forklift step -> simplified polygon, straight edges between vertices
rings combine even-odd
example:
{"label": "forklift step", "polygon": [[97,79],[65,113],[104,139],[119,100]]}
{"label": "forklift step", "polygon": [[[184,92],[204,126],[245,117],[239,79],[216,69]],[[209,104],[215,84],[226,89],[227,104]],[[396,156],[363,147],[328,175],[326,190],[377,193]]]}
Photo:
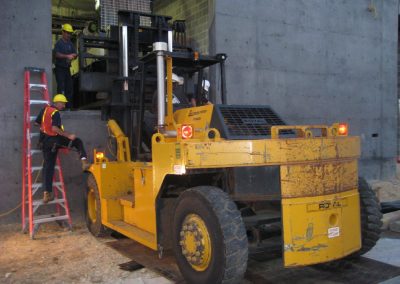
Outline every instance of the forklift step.
{"label": "forklift step", "polygon": [[140,241],[144,241],[149,244],[155,244],[156,242],[156,237],[155,235],[151,233],[141,229],[133,225],[127,223],[121,220],[115,220],[109,222],[109,226],[107,223],[106,225],[115,230],[135,240]]}
{"label": "forklift step", "polygon": [[125,195],[119,198],[120,204],[124,206],[133,207],[131,208],[135,207],[134,197],[131,193],[130,195]]}

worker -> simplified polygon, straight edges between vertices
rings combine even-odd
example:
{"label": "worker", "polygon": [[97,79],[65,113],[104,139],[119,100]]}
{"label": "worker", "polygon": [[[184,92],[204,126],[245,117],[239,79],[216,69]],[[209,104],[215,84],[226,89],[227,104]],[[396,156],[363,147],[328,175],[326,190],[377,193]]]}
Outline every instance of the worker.
{"label": "worker", "polygon": [[210,82],[207,80],[202,80],[202,89],[199,102],[196,104],[199,106],[208,104],[212,104],[211,103],[209,100],[209,94]]}
{"label": "worker", "polygon": [[57,83],[57,94],[64,94],[69,102],[67,103],[66,108],[69,109],[72,107],[72,100],[73,84],[71,74],[70,72],[71,62],[73,59],[77,58],[77,53],[75,48],[71,40],[71,36],[74,31],[70,24],[66,23],[67,24],[62,25],[62,36],[56,43],[54,48],[55,58],[55,75]]}
{"label": "worker", "polygon": [[71,148],[75,148],[78,152],[80,156],[83,171],[87,170],[90,166],[87,160],[86,152],[81,139],[77,138],[75,134],[64,131],[64,128],[61,121],[60,111],[64,109],[68,99],[62,94],[57,94],[53,99],[53,105],[48,105],[41,110],[35,121],[36,125],[40,126],[40,143],[42,146],[44,160],[43,165],[43,182],[44,186],[43,201],[46,203],[54,199],[52,192],[52,186],[54,171],[58,149],[64,147]]}
{"label": "worker", "polygon": [[[172,95],[173,111],[175,111],[179,109],[189,107],[190,103],[188,98],[184,93],[183,88],[179,87],[184,84],[184,78],[179,76],[174,73],[172,73]],[[152,108],[153,113],[156,114],[157,112],[157,90],[156,90],[153,95]],[[167,95],[166,97],[166,103],[167,101]]]}

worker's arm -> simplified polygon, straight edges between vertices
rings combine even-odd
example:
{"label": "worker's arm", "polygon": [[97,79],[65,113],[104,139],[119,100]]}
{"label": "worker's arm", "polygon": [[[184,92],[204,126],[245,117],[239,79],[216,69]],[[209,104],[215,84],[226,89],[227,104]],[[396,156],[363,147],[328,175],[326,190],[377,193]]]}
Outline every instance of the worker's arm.
{"label": "worker's arm", "polygon": [[56,52],[56,58],[63,58],[71,60],[76,58],[77,56],[77,54],[75,53],[69,54],[65,54],[58,52]]}
{"label": "worker's arm", "polygon": [[34,122],[35,127],[36,126],[40,126],[41,124],[43,114],[44,110],[44,107],[39,113]]}
{"label": "worker's arm", "polygon": [[55,56],[57,58],[66,59],[71,60],[76,58],[77,56],[76,50],[72,44],[70,44],[71,49],[72,47],[72,52],[67,54],[68,53],[64,53],[66,50],[65,45],[69,45],[67,44],[63,44],[62,41],[57,41],[57,42],[54,48]]}
{"label": "worker's arm", "polygon": [[60,113],[57,110],[52,116],[52,131],[56,133],[61,136],[63,136],[71,140],[74,140],[76,137],[76,135],[68,132],[64,131],[62,126]]}
{"label": "worker's arm", "polygon": [[64,131],[60,128],[58,126],[54,126],[53,124],[52,128],[52,132],[53,131],[59,135],[63,136],[71,140],[73,140],[77,137],[76,136],[75,134]]}

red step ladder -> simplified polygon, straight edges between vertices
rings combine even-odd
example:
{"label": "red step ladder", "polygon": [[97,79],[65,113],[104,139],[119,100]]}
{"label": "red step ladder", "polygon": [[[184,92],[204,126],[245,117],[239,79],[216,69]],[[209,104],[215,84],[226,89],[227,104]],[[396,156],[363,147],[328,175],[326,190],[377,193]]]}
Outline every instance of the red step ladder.
{"label": "red step ladder", "polygon": [[[39,126],[32,126],[41,108],[50,103],[45,70],[41,68],[29,67],[25,67],[24,82],[24,122],[22,165],[22,229],[25,234],[29,227],[29,233],[32,240],[34,236],[41,224],[54,221],[60,224],[63,223],[72,230],[72,223],[66,196],[66,191],[60,161],[57,157],[53,183],[54,200],[47,203],[43,203],[43,189],[43,183],[41,174],[43,166],[43,158],[42,151],[34,147],[32,141],[38,141],[40,134]],[[39,213],[43,210],[46,214]],[[39,81],[41,82],[35,83],[31,81]],[[44,208],[39,210],[40,206]],[[31,117],[31,110],[33,115]]]}

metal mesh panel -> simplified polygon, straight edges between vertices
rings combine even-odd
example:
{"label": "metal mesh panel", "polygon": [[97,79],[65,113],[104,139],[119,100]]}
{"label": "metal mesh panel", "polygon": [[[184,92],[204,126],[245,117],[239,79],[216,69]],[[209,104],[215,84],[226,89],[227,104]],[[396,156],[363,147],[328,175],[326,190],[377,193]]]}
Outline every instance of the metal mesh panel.
{"label": "metal mesh panel", "polygon": [[[286,125],[271,108],[265,106],[261,107],[241,106],[236,107],[230,106],[221,106],[219,110],[223,118],[223,121],[227,132],[226,134],[228,138],[234,138],[257,137],[261,138],[271,135],[271,126],[278,125]],[[293,132],[289,130],[290,131],[282,131],[281,134],[290,134]]]}
{"label": "metal mesh panel", "polygon": [[[151,13],[151,6],[150,4],[151,0],[100,0],[101,29],[105,30],[111,25],[118,25],[118,10],[136,11],[148,13]],[[140,25],[147,26],[151,25],[149,18],[141,17]]]}

